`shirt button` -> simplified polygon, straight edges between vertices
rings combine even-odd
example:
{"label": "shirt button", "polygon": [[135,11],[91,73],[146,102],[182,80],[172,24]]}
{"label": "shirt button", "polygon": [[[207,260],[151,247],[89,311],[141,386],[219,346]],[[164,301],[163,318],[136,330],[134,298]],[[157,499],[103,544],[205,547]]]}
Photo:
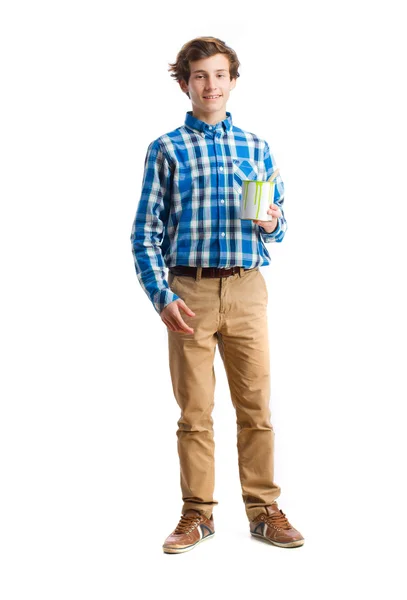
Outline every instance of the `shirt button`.
{"label": "shirt button", "polygon": [[223,232],[221,234],[223,238],[225,236],[225,232]]}
{"label": "shirt button", "polygon": [[223,167],[222,164],[219,168],[220,171],[223,171]]}
{"label": "shirt button", "polygon": [[224,199],[221,199],[221,203],[224,204]]}
{"label": "shirt button", "polygon": [[214,128],[211,126],[209,126],[209,129],[212,130]]}

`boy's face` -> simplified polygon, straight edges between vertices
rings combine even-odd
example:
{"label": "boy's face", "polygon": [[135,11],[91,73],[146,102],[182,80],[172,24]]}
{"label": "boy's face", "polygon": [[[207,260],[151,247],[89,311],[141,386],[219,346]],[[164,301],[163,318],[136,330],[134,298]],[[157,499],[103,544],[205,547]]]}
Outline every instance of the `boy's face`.
{"label": "boy's face", "polygon": [[236,86],[236,79],[230,80],[229,61],[227,57],[223,54],[217,54],[213,56],[195,61],[190,61],[190,76],[188,84],[184,81],[179,82],[182,90],[189,93],[192,104],[193,111],[193,115],[204,120],[208,120],[213,124],[225,118],[226,114],[226,105],[231,90]]}

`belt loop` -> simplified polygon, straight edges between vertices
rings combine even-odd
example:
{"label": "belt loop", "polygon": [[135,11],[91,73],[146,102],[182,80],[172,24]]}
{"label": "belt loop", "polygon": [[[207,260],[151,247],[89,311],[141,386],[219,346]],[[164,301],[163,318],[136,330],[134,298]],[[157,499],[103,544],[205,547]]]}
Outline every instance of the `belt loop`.
{"label": "belt loop", "polygon": [[244,273],[244,267],[240,267],[239,270],[239,276],[242,277]]}
{"label": "belt loop", "polygon": [[202,269],[202,267],[197,267],[196,276],[196,281],[200,281],[201,277]]}

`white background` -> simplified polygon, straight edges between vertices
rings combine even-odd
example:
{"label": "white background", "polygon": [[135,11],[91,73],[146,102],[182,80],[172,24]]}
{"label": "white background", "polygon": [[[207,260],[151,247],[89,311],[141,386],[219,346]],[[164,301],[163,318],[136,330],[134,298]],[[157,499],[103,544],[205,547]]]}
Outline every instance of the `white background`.
{"label": "white background", "polygon": [[[0,15],[1,95],[1,424],[1,598],[118,599],[191,596],[311,598],[403,597],[402,553],[406,534],[405,449],[406,241],[406,152],[405,33],[400,2],[352,2],[150,3],[140,9],[135,2],[3,2]],[[181,125],[191,104],[167,70],[184,42],[201,35],[217,36],[236,50],[241,63],[239,80],[227,106],[235,124],[268,140],[285,183],[288,230],[283,243],[269,245],[273,264],[262,270],[268,285],[272,380],[271,410],[275,433],[275,476],[282,489],[279,505],[307,540],[302,548],[286,550],[251,539],[238,480],[235,417],[220,356],[216,355],[215,441],[216,445],[215,537],[183,556],[164,555],[160,546],[179,520],[182,505],[175,431],[179,413],[169,377],[166,329],[136,279],[129,236],[140,193],[145,153],[151,140]]]}

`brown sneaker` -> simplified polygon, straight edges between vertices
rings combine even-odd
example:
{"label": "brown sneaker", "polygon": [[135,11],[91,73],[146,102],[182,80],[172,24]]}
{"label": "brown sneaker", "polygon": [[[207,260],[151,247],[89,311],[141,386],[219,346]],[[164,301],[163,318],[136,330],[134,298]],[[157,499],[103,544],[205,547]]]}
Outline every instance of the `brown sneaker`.
{"label": "brown sneaker", "polygon": [[261,513],[254,519],[250,523],[250,534],[278,546],[283,547],[295,547],[303,545],[305,540],[299,531],[293,528],[287,519],[285,513],[279,509],[276,502],[271,505],[266,507],[268,514]]}
{"label": "brown sneaker", "polygon": [[167,537],[163,545],[163,549],[164,553],[180,553],[188,551],[192,549],[201,542],[213,536],[215,532],[214,527],[213,514],[210,519],[197,511],[190,509],[185,512],[181,517],[176,529]]}

